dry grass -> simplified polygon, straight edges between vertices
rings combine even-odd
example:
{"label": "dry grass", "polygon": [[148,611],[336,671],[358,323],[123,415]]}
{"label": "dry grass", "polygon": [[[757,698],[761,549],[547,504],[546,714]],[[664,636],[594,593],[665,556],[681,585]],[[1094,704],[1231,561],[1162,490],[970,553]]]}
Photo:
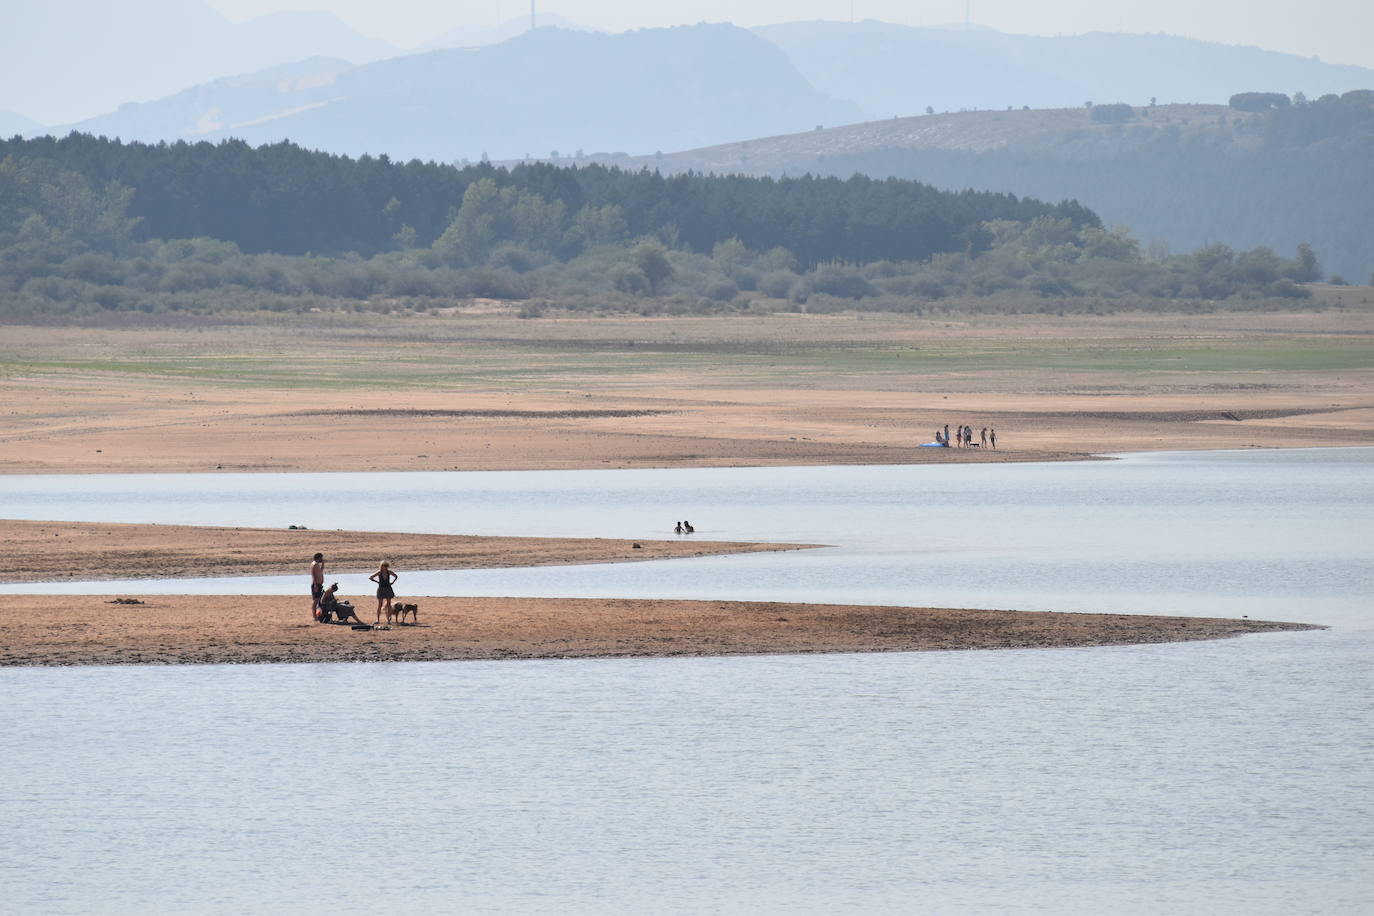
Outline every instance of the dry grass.
{"label": "dry grass", "polygon": [[[517,319],[484,312],[415,317],[366,315],[260,316],[258,322],[88,328],[9,327],[0,348],[0,472],[590,468],[1064,459],[1100,452],[1177,448],[1374,444],[1374,336],[1367,311],[1304,313],[1128,314],[1098,317],[984,316],[939,319],[892,315]],[[998,429],[999,452],[915,449],[945,423]]]}

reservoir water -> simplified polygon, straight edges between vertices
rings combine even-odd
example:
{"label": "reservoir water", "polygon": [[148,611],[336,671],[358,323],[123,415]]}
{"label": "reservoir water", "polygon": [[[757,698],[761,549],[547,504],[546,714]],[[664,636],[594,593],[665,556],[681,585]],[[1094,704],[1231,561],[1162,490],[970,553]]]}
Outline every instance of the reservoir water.
{"label": "reservoir water", "polygon": [[[1134,455],[1119,461],[1039,464],[461,473],[107,475],[0,478],[0,518],[172,523],[575,537],[671,538],[675,519],[692,520],[699,539],[757,540],[835,545],[827,550],[633,564],[507,570],[402,572],[408,594],[771,599],[1051,610],[1269,616],[1328,624],[1373,625],[1369,597],[1374,594],[1374,448]],[[159,591],[175,593],[296,593],[302,577],[278,577],[0,587],[9,591]],[[342,595],[360,595],[372,590],[363,575],[338,575]]]}
{"label": "reservoir water", "polygon": [[[831,543],[829,550],[622,566],[407,574],[411,593],[761,597],[1040,609],[1236,614],[1332,624],[1332,629],[1198,644],[1073,650],[550,662],[2,670],[0,819],[12,850],[0,863],[7,909],[17,912],[517,912],[1366,913],[1374,906],[1374,556],[1374,449],[1135,456],[1108,463],[997,466],[467,474],[0,478],[1,517],[627,537],[665,536],[677,517],[691,518],[701,537]],[[61,585],[60,591],[300,591],[297,578]]]}

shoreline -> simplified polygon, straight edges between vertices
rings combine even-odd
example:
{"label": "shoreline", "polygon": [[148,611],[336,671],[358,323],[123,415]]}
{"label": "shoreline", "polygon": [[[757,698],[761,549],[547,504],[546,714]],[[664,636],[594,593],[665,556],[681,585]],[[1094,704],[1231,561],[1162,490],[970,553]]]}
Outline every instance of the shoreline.
{"label": "shoreline", "polygon": [[371,573],[384,558],[397,570],[481,569],[633,562],[665,559],[813,549],[824,545],[698,540],[687,534],[672,540],[476,536],[327,530],[11,520],[0,519],[0,555],[6,556],[5,584],[115,581],[141,579],[218,578],[300,574],[303,584],[314,552],[326,555],[326,578]]}
{"label": "shoreline", "polygon": [[815,460],[739,462],[727,460],[692,463],[622,463],[610,468],[592,464],[580,465],[570,464],[519,466],[502,465],[443,468],[374,467],[363,471],[358,469],[248,466],[205,468],[162,467],[144,470],[100,469],[57,470],[21,466],[0,468],[0,477],[191,475],[260,474],[302,475],[311,474],[398,473],[497,473],[520,471],[678,470],[685,469],[746,469],[792,467],[872,467],[913,465],[1063,463],[1115,460],[1124,455],[1176,452],[1281,450],[1291,448],[1333,448],[1374,447],[1374,442],[1309,446],[1250,445],[1246,446],[1142,449],[1114,452],[1004,450],[983,456],[974,451],[961,459],[954,456],[966,450],[950,447],[948,456],[937,451],[933,458],[924,453],[914,454],[910,460],[894,460],[893,454],[880,461]]}
{"label": "shoreline", "polygon": [[[1133,456],[1204,453],[1209,452],[1300,451],[1325,451],[1339,449],[1374,448],[1374,441],[1313,445],[1252,444],[1237,446],[1217,446],[1202,444],[1191,447],[1166,447],[1086,452],[1044,451],[1001,452],[997,458],[968,457],[964,459],[944,460],[946,464],[989,464],[1064,463],[1123,460]],[[332,469],[275,469],[262,467],[226,468],[211,469],[164,469],[140,471],[102,470],[53,471],[28,468],[0,469],[0,477],[71,476],[76,477],[97,476],[216,475],[230,473],[295,475],[318,474],[354,474],[360,471]],[[812,464],[769,463],[745,464],[641,464],[616,466],[615,470],[750,469],[788,467],[890,467],[938,464],[935,460],[879,462],[819,462]],[[587,465],[550,467],[482,467],[443,469],[376,468],[377,473],[459,473],[478,474],[517,471],[600,471],[608,468]],[[949,452],[958,453],[965,450],[950,447]],[[307,530],[332,531],[336,529],[303,529]],[[803,547],[829,546],[825,545],[799,545]]]}
{"label": "shoreline", "polygon": [[[119,601],[88,595],[14,595],[0,610],[0,667],[454,661],[473,660],[678,657],[867,652],[1107,647],[1212,640],[1256,633],[1327,629],[1319,625],[1240,619],[735,601],[406,597],[420,607],[420,624],[365,630],[311,622],[307,596],[128,596]],[[373,599],[353,599],[361,619],[372,622]]]}

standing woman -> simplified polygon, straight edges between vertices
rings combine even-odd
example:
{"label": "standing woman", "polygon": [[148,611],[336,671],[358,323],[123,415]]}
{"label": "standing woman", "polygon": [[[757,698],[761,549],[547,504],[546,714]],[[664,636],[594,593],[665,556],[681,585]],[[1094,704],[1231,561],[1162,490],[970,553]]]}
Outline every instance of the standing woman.
{"label": "standing woman", "polygon": [[378,603],[375,623],[380,623],[383,610],[385,608],[387,623],[391,622],[393,617],[392,600],[395,596],[391,585],[399,578],[397,574],[390,570],[388,562],[383,561],[380,565],[378,571],[370,576],[369,580],[377,583],[377,595]]}

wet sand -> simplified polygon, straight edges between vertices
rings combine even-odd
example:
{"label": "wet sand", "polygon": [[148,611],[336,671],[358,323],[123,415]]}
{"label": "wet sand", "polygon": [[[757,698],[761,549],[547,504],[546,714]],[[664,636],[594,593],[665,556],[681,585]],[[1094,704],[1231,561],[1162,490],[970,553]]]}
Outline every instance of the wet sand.
{"label": "wet sand", "polygon": [[314,552],[325,554],[327,577],[373,572],[384,559],[402,576],[407,570],[521,567],[618,562],[799,549],[817,545],[723,542],[684,536],[671,540],[647,540],[498,537],[371,532],[55,522],[0,520],[0,556],[7,558],[0,580],[12,583],[124,579],[253,576],[300,574],[304,584]]}
{"label": "wet sand", "polygon": [[[1216,639],[1252,633],[1321,628],[1301,624],[1203,618],[708,601],[418,597],[420,625],[358,631],[346,625],[323,625],[310,621],[308,597],[221,596],[124,596],[140,604],[115,603],[108,596],[10,596],[0,606],[0,666],[359,662],[733,655],[1111,646]],[[354,600],[363,619],[371,622],[376,600]]]}

